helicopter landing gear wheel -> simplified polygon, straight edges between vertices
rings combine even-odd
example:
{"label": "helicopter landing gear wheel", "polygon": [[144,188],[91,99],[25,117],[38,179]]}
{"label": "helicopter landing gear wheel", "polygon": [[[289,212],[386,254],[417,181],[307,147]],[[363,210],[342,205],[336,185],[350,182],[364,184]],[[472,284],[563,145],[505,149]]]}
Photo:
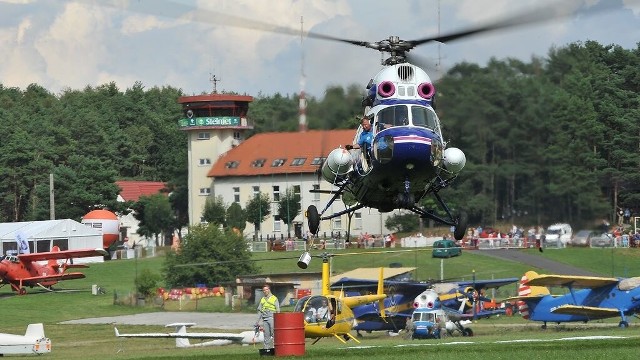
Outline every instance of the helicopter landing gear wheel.
{"label": "helicopter landing gear wheel", "polygon": [[306,212],[306,216],[308,220],[308,224],[309,230],[311,234],[316,235],[318,231],[320,222],[320,218],[318,212],[318,211],[315,205],[310,205],[307,210]]}
{"label": "helicopter landing gear wheel", "polygon": [[465,235],[467,227],[468,221],[468,215],[465,211],[461,211],[458,216],[454,232],[454,238],[457,240],[462,240]]}

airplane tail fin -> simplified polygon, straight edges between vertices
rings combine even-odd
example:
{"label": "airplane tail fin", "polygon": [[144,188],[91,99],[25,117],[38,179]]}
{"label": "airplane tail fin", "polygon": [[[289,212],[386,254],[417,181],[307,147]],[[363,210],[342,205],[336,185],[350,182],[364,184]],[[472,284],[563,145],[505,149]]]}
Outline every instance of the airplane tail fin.
{"label": "airplane tail fin", "polygon": [[[53,267],[51,268],[57,269],[59,266],[58,261],[55,259],[51,259],[49,260],[48,261],[48,266]],[[60,248],[56,245],[51,248],[51,252],[59,252],[60,250]]]}
{"label": "airplane tail fin", "polygon": [[[535,278],[539,276],[535,271],[528,271],[522,276],[518,290],[518,296],[542,296],[550,294],[549,290],[545,287],[541,286],[531,286],[527,285],[528,281]],[[519,311],[524,319],[528,319],[530,310],[529,305],[525,300],[519,300],[517,303]]]}
{"label": "airplane tail fin", "polygon": [[[176,338],[176,347],[180,348],[184,348],[192,346],[191,345],[188,338]],[[176,333],[181,334],[186,334],[187,332],[187,326],[183,324],[176,326]]]}
{"label": "airplane tail fin", "polygon": [[38,323],[34,324],[29,324],[26,331],[25,336],[28,337],[39,338],[43,338],[45,337],[43,324],[41,323]]}

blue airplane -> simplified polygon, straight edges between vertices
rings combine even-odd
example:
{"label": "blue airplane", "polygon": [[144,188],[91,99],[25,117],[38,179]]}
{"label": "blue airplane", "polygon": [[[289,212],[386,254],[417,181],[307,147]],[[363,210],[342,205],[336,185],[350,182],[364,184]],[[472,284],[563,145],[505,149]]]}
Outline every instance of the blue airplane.
{"label": "blue airplane", "polygon": [[[629,325],[627,316],[633,315],[638,317],[637,313],[640,309],[640,277],[626,278],[556,275],[540,275],[533,271],[528,271],[521,279],[518,296],[507,299],[507,301],[517,301],[523,318],[543,322],[542,329],[546,328],[548,322],[559,324],[565,322],[587,322],[591,320],[620,317],[619,327],[626,329]],[[549,287],[565,287],[570,291],[566,294],[559,296],[550,294]]]}

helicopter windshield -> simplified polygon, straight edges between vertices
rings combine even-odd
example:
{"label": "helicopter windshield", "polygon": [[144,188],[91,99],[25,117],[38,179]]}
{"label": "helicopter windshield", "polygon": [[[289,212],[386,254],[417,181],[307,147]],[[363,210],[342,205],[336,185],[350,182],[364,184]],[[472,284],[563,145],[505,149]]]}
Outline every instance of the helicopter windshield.
{"label": "helicopter windshield", "polygon": [[385,125],[396,126],[405,126],[409,124],[408,119],[408,110],[406,105],[394,105],[381,110],[378,112],[377,117],[378,117],[377,122],[380,126],[384,127]]}
{"label": "helicopter windshield", "polygon": [[440,133],[439,128],[439,123],[438,118],[434,110],[430,108],[426,107],[418,106],[411,106],[412,121],[413,125],[425,127],[430,129],[437,133]]}
{"label": "helicopter windshield", "polygon": [[295,311],[304,313],[304,318],[307,323],[320,322],[326,322],[334,312],[335,307],[334,302],[330,301],[330,299],[325,296],[308,296],[300,299],[295,307]]}
{"label": "helicopter windshield", "polygon": [[306,303],[311,296],[305,296],[301,298],[297,301],[297,302],[294,309],[294,312],[303,312],[304,307]]}
{"label": "helicopter windshield", "polygon": [[[432,130],[438,134],[440,134],[439,121],[435,112],[432,108],[418,105],[401,105],[390,106],[379,111],[377,117],[378,131],[388,126],[405,126],[411,124],[415,126],[425,127]],[[411,115],[409,120],[409,110]]]}
{"label": "helicopter windshield", "polygon": [[435,323],[436,322],[435,315],[433,312],[414,312],[412,318],[414,322],[422,321]]}

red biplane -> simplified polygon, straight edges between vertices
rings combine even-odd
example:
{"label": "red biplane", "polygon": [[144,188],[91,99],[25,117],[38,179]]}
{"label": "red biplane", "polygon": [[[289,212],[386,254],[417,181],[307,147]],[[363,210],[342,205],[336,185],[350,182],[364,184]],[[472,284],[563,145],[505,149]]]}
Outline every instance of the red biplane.
{"label": "red biplane", "polygon": [[[38,286],[52,291],[51,287],[60,281],[85,278],[85,274],[78,272],[71,272],[67,273],[66,270],[72,268],[87,268],[87,264],[73,264],[72,258],[105,256],[108,253],[102,249],[81,249],[60,251],[58,247],[54,246],[51,252],[30,253],[15,255],[7,255],[0,258],[0,278],[2,281],[1,287],[7,284],[11,285],[12,289],[22,295],[26,294],[25,286],[33,287]],[[47,261],[47,264],[41,264],[37,261]],[[59,264],[58,260],[66,260]]]}

